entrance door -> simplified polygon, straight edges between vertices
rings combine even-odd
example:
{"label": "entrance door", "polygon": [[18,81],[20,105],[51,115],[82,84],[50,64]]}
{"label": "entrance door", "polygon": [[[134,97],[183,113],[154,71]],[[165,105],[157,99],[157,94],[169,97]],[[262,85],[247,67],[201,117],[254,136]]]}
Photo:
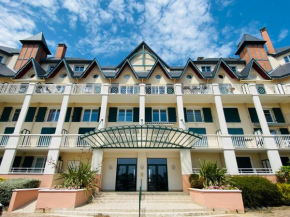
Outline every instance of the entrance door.
{"label": "entrance door", "polygon": [[167,160],[165,159],[160,159],[150,158],[152,159],[148,159],[148,191],[168,191],[168,183],[167,164]]}
{"label": "entrance door", "polygon": [[137,159],[125,158],[127,159],[118,159],[116,181],[116,191],[136,191],[136,179]]}

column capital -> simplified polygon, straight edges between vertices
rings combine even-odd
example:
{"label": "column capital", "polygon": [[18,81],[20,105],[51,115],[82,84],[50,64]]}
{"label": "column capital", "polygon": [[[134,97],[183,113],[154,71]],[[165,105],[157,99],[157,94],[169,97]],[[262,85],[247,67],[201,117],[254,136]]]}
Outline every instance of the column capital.
{"label": "column capital", "polygon": [[35,90],[36,83],[29,83],[28,88],[26,94],[27,95],[32,95],[34,92],[34,88]]}
{"label": "column capital", "polygon": [[175,90],[175,94],[178,95],[183,95],[182,90],[182,84],[180,83],[176,83],[178,84],[174,84]]}
{"label": "column capital", "polygon": [[219,85],[218,83],[213,83],[212,86],[212,88],[214,95],[221,95]]}

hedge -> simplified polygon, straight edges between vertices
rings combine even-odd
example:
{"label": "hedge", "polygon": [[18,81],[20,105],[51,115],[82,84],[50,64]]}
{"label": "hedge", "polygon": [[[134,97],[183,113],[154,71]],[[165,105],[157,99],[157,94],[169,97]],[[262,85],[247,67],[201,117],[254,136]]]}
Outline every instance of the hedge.
{"label": "hedge", "polygon": [[280,193],[282,197],[282,199],[283,205],[290,206],[290,184],[284,183],[278,183],[276,184],[278,189],[278,190]]}
{"label": "hedge", "polygon": [[232,181],[233,181],[235,186],[242,190],[243,201],[245,207],[250,208],[266,207],[271,206],[278,206],[283,204],[282,200],[282,196],[276,185],[271,182],[265,178],[256,176],[234,176],[236,177],[232,177]]}
{"label": "hedge", "polygon": [[12,191],[15,189],[37,188],[38,188],[40,184],[40,180],[27,178],[20,178],[18,179],[11,179],[4,181],[0,182],[0,203],[4,205],[4,206],[8,206],[12,195]]}

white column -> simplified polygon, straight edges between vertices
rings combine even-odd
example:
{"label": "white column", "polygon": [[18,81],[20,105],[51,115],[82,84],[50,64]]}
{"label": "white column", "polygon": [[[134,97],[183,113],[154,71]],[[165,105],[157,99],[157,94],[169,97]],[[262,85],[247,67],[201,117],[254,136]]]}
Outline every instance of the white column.
{"label": "white column", "polygon": [[226,167],[229,174],[238,174],[238,167],[236,159],[235,152],[233,145],[232,140],[228,132],[227,126],[224,113],[220,92],[219,85],[217,84],[212,84],[215,102],[220,129],[222,135],[221,136],[221,140],[223,147],[224,151],[224,155]]}
{"label": "white column", "polygon": [[142,191],[146,191],[147,189],[147,157],[147,153],[145,152],[138,152],[137,167],[137,185],[136,187],[138,191],[141,184],[141,179],[142,181]]}
{"label": "white column", "polygon": [[139,123],[140,125],[144,125],[145,123],[145,101],[146,91],[145,89],[146,85],[144,84],[139,84]]}
{"label": "white column", "polygon": [[99,117],[100,124],[98,125],[98,129],[101,129],[106,127],[106,116],[107,112],[108,98],[110,84],[106,83],[105,82],[102,86],[102,99],[101,106],[100,119]]}
{"label": "white column", "polygon": [[270,131],[268,125],[261,103],[255,84],[249,84],[249,88],[250,92],[253,96],[253,100],[254,104],[257,114],[261,128],[263,132],[263,136],[264,140],[265,148],[267,148],[267,156],[268,156],[271,167],[274,173],[279,170],[282,165],[281,159],[279,153],[274,137],[270,134]]}
{"label": "white column", "polygon": [[189,188],[190,188],[189,177],[191,173],[192,175],[192,165],[191,154],[190,149],[180,149],[180,155],[181,169],[182,175],[183,191],[186,192],[188,187]]}
{"label": "white column", "polygon": [[103,155],[103,149],[93,149],[92,162],[91,168],[94,170],[94,169],[98,169],[98,170],[97,174],[101,174],[102,172]]}
{"label": "white column", "polygon": [[185,130],[186,130],[185,121],[184,113],[183,98],[182,88],[182,84],[175,84],[175,92],[177,99],[176,97],[177,101],[177,105],[178,119],[179,128],[181,128]]}
{"label": "white column", "polygon": [[35,83],[30,83],[22,106],[21,109],[18,120],[17,120],[13,134],[9,135],[9,139],[6,147],[5,150],[0,168],[0,174],[8,174],[13,164],[14,160],[17,150],[17,146],[19,142],[20,136],[20,132],[22,128],[30,104],[31,98],[35,88]]}

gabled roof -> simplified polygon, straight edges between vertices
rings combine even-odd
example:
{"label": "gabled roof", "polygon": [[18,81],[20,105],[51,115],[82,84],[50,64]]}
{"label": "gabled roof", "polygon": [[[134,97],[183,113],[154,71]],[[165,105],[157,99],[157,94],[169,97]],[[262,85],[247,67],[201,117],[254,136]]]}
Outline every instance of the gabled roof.
{"label": "gabled roof", "polygon": [[156,53],[143,41],[126,57],[124,59],[117,67],[117,68],[121,67],[124,63],[126,61],[132,56],[140,50],[143,46],[158,59],[160,60],[162,64],[164,64],[168,69],[169,67],[164,60],[163,60],[159,57],[157,53]]}
{"label": "gabled roof", "polygon": [[77,78],[81,76],[76,76],[73,71],[68,64],[65,59],[62,59],[49,74],[47,74],[46,78],[52,78],[58,73],[60,69],[64,66],[66,70],[68,75],[72,78]]}
{"label": "gabled roof", "polygon": [[280,66],[272,71],[270,75],[273,79],[274,78],[280,79],[286,77],[290,75],[290,63],[286,63],[286,64]]}
{"label": "gabled roof", "polygon": [[271,56],[278,57],[282,55],[290,52],[290,46],[285,46],[287,47],[277,48],[275,50],[276,53],[275,54],[271,54],[273,55]]}
{"label": "gabled roof", "polygon": [[0,63],[0,77],[14,77],[15,73],[15,72],[4,64]]}
{"label": "gabled roof", "polygon": [[154,65],[151,69],[146,77],[147,78],[149,78],[152,74],[155,69],[156,69],[157,65],[159,65],[162,70],[167,77],[171,79],[172,78],[168,71],[166,69],[163,65],[161,61],[159,60],[157,60]]}
{"label": "gabled roof", "polygon": [[21,78],[32,66],[33,68],[35,73],[38,78],[44,78],[46,73],[46,72],[41,66],[34,58],[30,58],[22,68],[15,74],[14,78]]}
{"label": "gabled roof", "polygon": [[2,46],[0,44],[0,51],[4,53],[9,56],[12,56],[14,54],[19,54],[20,52],[20,50],[18,49],[8,47]]}
{"label": "gabled roof", "polygon": [[82,78],[86,78],[87,76],[91,71],[94,67],[94,66],[98,66],[97,67],[100,71],[103,77],[105,77],[99,64],[96,58],[90,63],[90,64],[84,71],[80,77]]}
{"label": "gabled roof", "polygon": [[119,68],[119,69],[113,78],[115,79],[118,78],[121,73],[125,68],[128,64],[129,67],[132,71],[136,78],[139,79],[138,74],[137,76],[136,72],[129,61],[127,59],[123,64],[121,68]]}
{"label": "gabled roof", "polygon": [[37,34],[25,39],[19,41],[23,44],[30,43],[34,42],[39,43],[43,46],[44,50],[46,50],[47,54],[51,54],[47,45],[46,41],[44,37],[43,32],[41,32]]}
{"label": "gabled roof", "polygon": [[240,74],[240,78],[243,79],[247,79],[249,77],[250,73],[252,70],[253,67],[264,79],[271,79],[271,76],[267,73],[269,72],[265,71],[255,59],[251,59],[250,61],[245,67],[239,74]]}
{"label": "gabled roof", "polygon": [[263,40],[262,40],[248,34],[244,34],[241,41],[238,45],[237,47],[238,47],[237,51],[236,51],[235,55],[239,55],[243,47],[247,44],[259,44],[263,45],[267,42]]}

